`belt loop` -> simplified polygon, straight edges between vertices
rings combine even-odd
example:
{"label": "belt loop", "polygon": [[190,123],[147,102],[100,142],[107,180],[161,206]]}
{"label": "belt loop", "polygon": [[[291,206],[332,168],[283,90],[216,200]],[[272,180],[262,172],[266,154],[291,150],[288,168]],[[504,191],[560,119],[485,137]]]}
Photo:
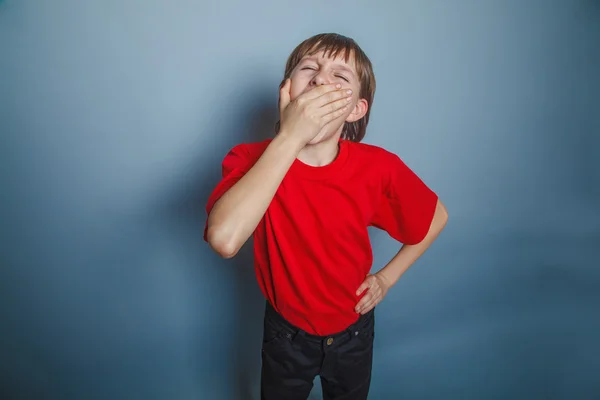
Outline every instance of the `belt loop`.
{"label": "belt loop", "polygon": [[300,330],[295,330],[295,331],[292,335],[291,340],[294,341],[295,341],[298,336],[304,336],[304,331]]}
{"label": "belt loop", "polygon": [[353,325],[352,325],[346,329],[347,334],[348,333],[350,341],[351,340],[355,337],[355,334],[356,328],[353,323]]}

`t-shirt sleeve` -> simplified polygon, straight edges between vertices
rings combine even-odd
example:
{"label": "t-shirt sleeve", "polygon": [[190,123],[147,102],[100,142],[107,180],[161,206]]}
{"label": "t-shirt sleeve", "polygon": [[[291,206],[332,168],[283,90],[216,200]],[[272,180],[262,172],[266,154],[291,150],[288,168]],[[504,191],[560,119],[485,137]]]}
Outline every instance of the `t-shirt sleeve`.
{"label": "t-shirt sleeve", "polygon": [[371,225],[386,231],[391,237],[405,244],[417,244],[423,240],[427,234],[431,225],[437,204],[438,197],[396,154],[391,154],[384,166],[381,197],[372,219]]}
{"label": "t-shirt sleeve", "polygon": [[238,145],[230,150],[222,161],[222,178],[210,195],[206,207],[206,214],[207,216],[204,231],[204,240],[207,241],[208,220],[208,216],[217,201],[233,186],[239,181],[250,168],[250,156],[248,151],[244,145]]}

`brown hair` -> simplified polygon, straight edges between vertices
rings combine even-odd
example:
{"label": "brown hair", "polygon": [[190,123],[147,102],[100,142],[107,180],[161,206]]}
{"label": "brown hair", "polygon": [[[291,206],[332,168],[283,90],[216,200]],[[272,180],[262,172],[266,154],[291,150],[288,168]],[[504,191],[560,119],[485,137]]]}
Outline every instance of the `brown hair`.
{"label": "brown hair", "polygon": [[[322,33],[314,36],[300,43],[293,51],[289,57],[286,64],[284,76],[282,80],[282,84],[290,77],[292,72],[305,56],[310,56],[322,50],[326,56],[336,58],[339,54],[343,54],[346,63],[352,55],[360,85],[360,89],[359,98],[364,98],[368,104],[368,108],[364,117],[354,122],[350,123],[346,122],[342,132],[342,138],[356,142],[360,142],[364,138],[374,97],[376,87],[376,83],[371,62],[364,52],[353,39],[339,34],[331,33]],[[276,123],[276,131],[279,131],[279,122]]]}

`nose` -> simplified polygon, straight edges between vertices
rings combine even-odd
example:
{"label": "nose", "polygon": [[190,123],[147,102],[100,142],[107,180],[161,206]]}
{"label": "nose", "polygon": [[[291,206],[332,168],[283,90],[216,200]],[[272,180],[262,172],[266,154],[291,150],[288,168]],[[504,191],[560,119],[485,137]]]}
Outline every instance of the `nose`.
{"label": "nose", "polygon": [[327,75],[325,71],[321,71],[313,77],[312,81],[312,85],[317,86],[328,84],[329,82]]}

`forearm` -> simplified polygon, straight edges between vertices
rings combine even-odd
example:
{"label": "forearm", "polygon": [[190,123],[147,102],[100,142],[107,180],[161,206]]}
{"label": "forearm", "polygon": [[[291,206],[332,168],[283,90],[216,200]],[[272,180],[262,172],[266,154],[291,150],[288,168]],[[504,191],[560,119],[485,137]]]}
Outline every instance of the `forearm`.
{"label": "forearm", "polygon": [[444,228],[448,219],[448,215],[445,206],[439,201],[438,201],[433,219],[429,230],[426,236],[420,243],[413,245],[404,245],[393,259],[383,268],[376,274],[382,276],[389,286],[393,286],[408,269],[430,246],[435,240]]}
{"label": "forearm", "polygon": [[266,211],[283,179],[302,148],[302,143],[281,131],[271,142],[252,168],[231,188],[215,203],[209,215],[207,237],[212,248],[224,257],[229,258],[234,256],[253,233]]}

